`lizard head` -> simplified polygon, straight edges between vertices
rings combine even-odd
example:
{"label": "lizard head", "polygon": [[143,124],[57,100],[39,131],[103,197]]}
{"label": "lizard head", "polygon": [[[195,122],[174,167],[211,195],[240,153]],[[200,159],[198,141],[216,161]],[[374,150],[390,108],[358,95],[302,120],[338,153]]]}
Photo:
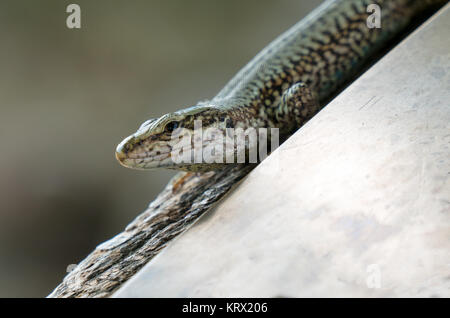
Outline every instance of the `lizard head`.
{"label": "lizard head", "polygon": [[[174,152],[180,150],[181,144],[185,147],[191,147],[193,143],[186,144],[181,142],[181,139],[187,136],[194,138],[194,129],[197,129],[196,123],[201,123],[201,129],[213,128],[225,131],[225,128],[232,125],[229,118],[217,107],[202,105],[196,106],[184,109],[145,121],[135,133],[126,138],[117,146],[116,153],[117,160],[125,167],[137,169],[146,169],[163,168],[179,170],[198,171],[204,171],[216,169],[213,165],[206,165],[201,163],[197,163],[193,160],[181,162],[174,160]],[[192,159],[191,155],[188,159]]]}

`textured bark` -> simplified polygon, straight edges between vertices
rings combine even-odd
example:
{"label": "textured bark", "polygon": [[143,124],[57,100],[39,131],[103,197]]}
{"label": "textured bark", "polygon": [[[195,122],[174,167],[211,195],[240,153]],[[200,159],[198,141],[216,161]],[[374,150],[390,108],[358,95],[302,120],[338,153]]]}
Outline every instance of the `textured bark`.
{"label": "textured bark", "polygon": [[198,174],[188,173],[180,173],[173,178],[159,195],[142,214],[126,227],[124,231],[108,241],[100,245],[70,272],[48,297],[108,297],[150,260],[171,240],[178,235],[223,197],[227,192],[253,168],[252,166],[229,166],[219,171]]}

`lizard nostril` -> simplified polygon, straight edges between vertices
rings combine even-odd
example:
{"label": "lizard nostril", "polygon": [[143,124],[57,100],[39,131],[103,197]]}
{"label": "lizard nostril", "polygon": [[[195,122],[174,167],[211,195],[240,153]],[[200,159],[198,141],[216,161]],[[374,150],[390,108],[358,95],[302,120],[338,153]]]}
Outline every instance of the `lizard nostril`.
{"label": "lizard nostril", "polygon": [[127,157],[125,153],[116,151],[115,155],[117,160],[120,162],[123,162]]}
{"label": "lizard nostril", "polygon": [[126,138],[117,146],[116,151],[116,158],[120,161],[126,158],[127,157],[127,153],[133,149],[133,146],[134,136],[130,136]]}

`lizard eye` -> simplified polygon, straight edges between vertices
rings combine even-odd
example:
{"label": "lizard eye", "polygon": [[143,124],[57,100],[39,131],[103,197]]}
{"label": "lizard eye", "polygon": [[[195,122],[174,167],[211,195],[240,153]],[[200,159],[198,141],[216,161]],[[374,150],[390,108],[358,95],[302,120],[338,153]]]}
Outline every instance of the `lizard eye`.
{"label": "lizard eye", "polygon": [[165,131],[169,132],[173,132],[175,129],[179,128],[180,124],[180,122],[176,121],[171,121],[173,122],[169,122],[165,127]]}

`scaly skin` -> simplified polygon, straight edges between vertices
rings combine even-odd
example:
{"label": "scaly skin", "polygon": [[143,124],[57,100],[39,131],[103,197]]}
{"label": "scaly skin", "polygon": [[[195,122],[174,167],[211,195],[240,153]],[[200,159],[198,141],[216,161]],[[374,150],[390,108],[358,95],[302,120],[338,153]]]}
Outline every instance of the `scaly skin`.
{"label": "scaly skin", "polygon": [[[203,129],[216,128],[226,134],[226,128],[278,128],[282,141],[291,134],[319,111],[324,102],[392,38],[403,30],[416,17],[424,10],[433,5],[444,5],[448,0],[336,0],[327,1],[290,29],[280,36],[264,49],[251,61],[211,100],[199,103],[195,106],[168,114],[156,119],[150,119],[141,126],[138,131],[120,143],[116,151],[116,156],[120,163],[127,167],[139,169],[150,169],[159,167],[189,171],[206,171],[221,168],[224,164],[194,163],[176,163],[171,157],[171,153],[179,140],[172,139],[172,132],[178,128],[183,128],[193,134],[194,120],[201,120]],[[381,7],[381,28],[368,28],[366,23],[368,18],[367,5],[375,3]],[[247,152],[251,146],[247,145]]]}

